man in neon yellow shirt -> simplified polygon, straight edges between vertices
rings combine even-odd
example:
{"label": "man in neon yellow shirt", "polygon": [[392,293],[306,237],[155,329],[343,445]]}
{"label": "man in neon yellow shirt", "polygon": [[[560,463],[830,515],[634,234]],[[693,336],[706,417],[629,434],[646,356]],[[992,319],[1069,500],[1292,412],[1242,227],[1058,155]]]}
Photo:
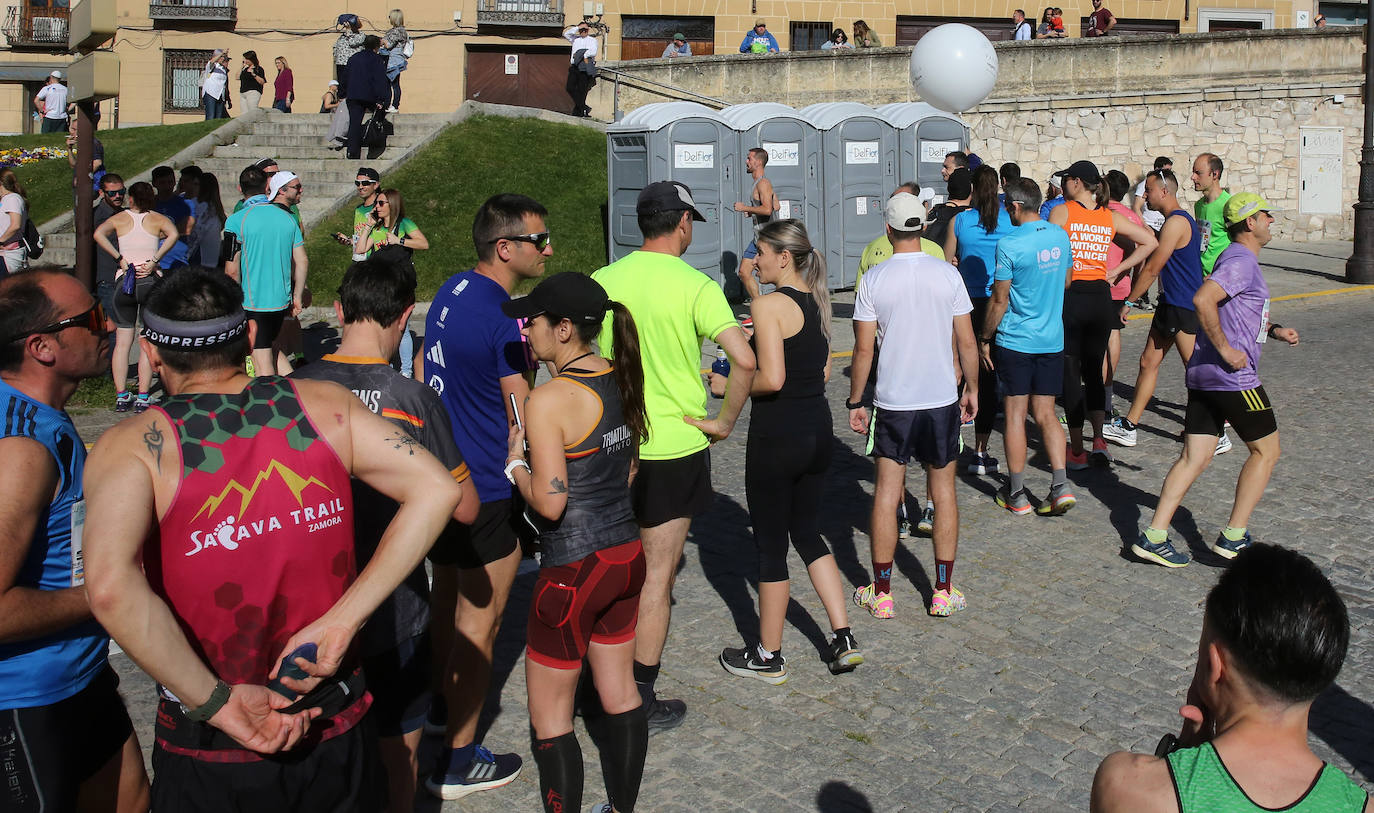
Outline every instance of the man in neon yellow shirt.
{"label": "man in neon yellow shirt", "polygon": [[[649,438],[639,449],[640,467],[632,485],[632,498],[648,568],[640,598],[639,619],[636,632],[634,674],[646,707],[651,734],[680,725],[687,707],[681,700],[659,700],[653,691],[669,626],[672,588],[692,516],[708,507],[712,499],[708,452],[711,443],[728,436],[749,394],[756,365],[755,357],[718,284],[680,259],[691,242],[694,221],[703,221],[685,184],[655,181],[641,191],[637,204],[638,225],[644,240],[642,248],[592,274],[613,300],[622,303],[634,317],[639,334]],[[706,417],[706,396],[700,373],[702,342],[708,338],[724,348],[732,366],[720,415],[699,429],[683,419]],[[600,348],[611,348],[609,321],[599,339]]]}
{"label": "man in neon yellow shirt", "polygon": [[[893,252],[892,244],[885,231],[867,245],[861,255],[853,287],[856,291],[864,273],[871,267],[891,257]],[[943,249],[936,243],[923,237],[920,242],[922,252],[941,260],[945,259]],[[922,188],[915,181],[903,183],[894,190],[892,195],[904,192],[920,197]]]}
{"label": "man in neon yellow shirt", "polygon": [[1203,153],[1195,159],[1191,174],[1194,189],[1202,194],[1194,205],[1195,219],[1202,231],[1202,262],[1204,278],[1213,272],[1216,259],[1231,242],[1222,213],[1232,193],[1222,188],[1220,180],[1224,167],[1222,159],[1213,153]]}

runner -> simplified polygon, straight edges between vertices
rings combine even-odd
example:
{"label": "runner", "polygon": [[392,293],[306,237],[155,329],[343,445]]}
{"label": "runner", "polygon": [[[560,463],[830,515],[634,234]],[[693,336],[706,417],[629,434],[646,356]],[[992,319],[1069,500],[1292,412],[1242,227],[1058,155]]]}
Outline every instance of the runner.
{"label": "runner", "polygon": [[1269,321],[1269,291],[1258,261],[1259,250],[1271,240],[1273,219],[1268,202],[1255,193],[1238,193],[1229,199],[1224,213],[1231,244],[1218,258],[1214,273],[1200,286],[1193,300],[1202,330],[1187,368],[1188,403],[1184,421],[1184,450],[1166,476],[1152,521],[1129,549],[1141,559],[1168,567],[1184,567],[1191,560],[1168,539],[1167,529],[1182,499],[1213,457],[1216,441],[1227,420],[1247,446],[1251,454],[1242,468],[1228,523],[1211,547],[1212,552],[1229,559],[1253,543],[1246,525],[1262,494],[1281,451],[1274,411],[1256,371],[1265,340],[1271,337],[1296,346],[1299,332]]}
{"label": "runner", "polygon": [[91,616],[83,560],[85,447],[64,407],[83,379],[103,376],[110,347],[103,308],[72,275],[38,270],[0,280],[0,410],[6,417],[0,432],[0,491],[6,498],[0,505],[0,772],[0,798],[11,813],[82,810],[139,813],[149,808],[148,782],[138,741],[117,687],[120,681],[106,659],[110,637]]}
{"label": "runner", "polygon": [[[878,618],[893,618],[895,611],[890,583],[893,558],[897,544],[896,507],[902,496],[906,464],[913,457],[924,466],[934,501],[935,590],[928,613],[945,617],[965,608],[965,596],[952,584],[952,569],[957,551],[958,527],[955,475],[960,422],[975,417],[978,396],[977,345],[969,315],[972,309],[965,286],[955,267],[919,252],[924,208],[916,197],[902,192],[888,200],[885,213],[886,226],[895,254],[869,271],[857,293],[854,311],[855,342],[847,407],[851,430],[869,436],[876,469],[874,500],[870,524],[870,543],[875,581],[857,589],[854,601]],[[879,360],[872,424],[863,392],[879,341],[886,351]],[[951,347],[955,347],[965,383],[962,398],[957,384]]]}
{"label": "runner", "polygon": [[[640,447],[640,469],[632,485],[632,498],[645,555],[646,571],[635,644],[635,679],[648,713],[650,734],[680,726],[687,708],[681,700],[658,700],[655,690],[671,616],[672,591],[692,517],[708,507],[712,499],[708,447],[714,440],[682,419],[706,417],[706,397],[700,376],[702,342],[710,338],[726,352],[731,368],[721,411],[713,425],[726,434],[732,431],[752,384],[757,360],[718,284],[680,259],[691,242],[694,221],[704,221],[687,186],[677,182],[660,181],[647,185],[637,200],[638,227],[645,241],[640,249],[592,274],[611,298],[626,305],[640,329],[649,437]],[[604,325],[597,346],[613,347],[611,324]]]}
{"label": "runner", "polygon": [[[754,345],[760,365],[752,389],[752,407],[745,465],[746,493],[759,563],[759,640],[722,651],[719,662],[731,674],[756,678],[776,686],[788,678],[781,650],[784,620],[789,598],[788,540],[798,552],[825,607],[832,631],[827,661],[833,675],[851,671],[864,660],[850,629],[840,572],[818,529],[826,475],[830,465],[834,438],[825,388],[831,369],[829,326],[830,303],[824,259],[813,247],[801,221],[784,219],[765,226],[757,235],[760,278],[777,290],[753,302]],[[710,436],[719,432],[703,421],[692,422]]]}
{"label": "runner", "polygon": [[[381,806],[382,778],[367,710],[373,704],[351,645],[355,633],[380,602],[414,569],[457,505],[461,490],[441,464],[338,385],[265,376],[249,379],[242,368],[253,337],[239,288],[221,272],[186,268],[159,284],[145,309],[143,342],[170,395],[147,413],[106,430],[89,458],[86,540],[91,608],[119,645],[161,686],[153,757],[155,810],[286,810],[377,811]],[[402,503],[368,567],[355,577],[350,474]],[[289,759],[269,756],[293,748]]]}
{"label": "runner", "polygon": [[[582,754],[573,726],[573,706],[583,659],[589,661],[601,707],[583,716],[598,750],[611,808],[627,813],[635,809],[648,743],[647,712],[634,681],[635,626],[646,567],[627,485],[634,476],[638,445],[647,437],[643,371],[635,322],[623,305],[609,300],[604,289],[587,275],[571,272],[551,276],[523,298],[503,304],[506,315],[526,321],[523,330],[536,357],[557,369],[552,380],[534,389],[526,401],[525,426],[511,427],[505,473],[549,530],[540,535],[540,569],[529,614],[525,665],[532,751],[540,773],[540,796],[545,812],[582,811]],[[593,344],[609,311],[611,315],[615,364],[598,355]]]}
{"label": "runner", "polygon": [[[447,414],[437,395],[429,387],[394,370],[387,360],[395,354],[415,303],[415,274],[410,265],[377,258],[353,265],[344,273],[335,307],[343,337],[336,351],[294,372],[290,378],[333,381],[351,390],[373,412],[435,455],[461,485],[469,482],[469,472],[455,443]],[[408,813],[414,808],[417,777],[417,753],[431,699],[432,656],[428,578],[422,565],[412,570],[395,592],[385,599],[360,633],[363,664],[374,700],[370,715],[377,730],[381,760],[386,768],[390,813]],[[394,500],[355,478],[351,483],[354,503],[354,542],[360,568],[370,562],[398,506]],[[457,522],[472,523],[478,512],[478,497],[466,487],[453,517]]]}
{"label": "runner", "polygon": [[[1104,410],[1109,418],[1116,415],[1113,405],[1114,377],[1119,364],[1121,348],[1121,332],[1125,325],[1124,319],[1111,320],[1107,355],[1103,367],[1105,393]],[[1105,176],[1109,197],[1107,208],[1122,215],[1136,225],[1144,225],[1140,217],[1122,201],[1130,189],[1129,178],[1120,170],[1109,170]],[[1133,277],[1141,269],[1137,268],[1123,270],[1111,283],[1111,295],[1115,311],[1121,313],[1127,295],[1131,289]],[[1133,244],[1123,236],[1118,236],[1108,248],[1108,266],[1118,266],[1125,255],[1127,249],[1133,248]],[[1159,232],[1152,230],[1157,238]]]}
{"label": "runner", "polygon": [[[1068,231],[1073,254],[1073,267],[1064,305],[1065,353],[1064,393],[1063,398],[1071,446],[1067,460],[1068,470],[1086,470],[1090,462],[1082,440],[1085,413],[1093,428],[1092,457],[1101,466],[1113,462],[1101,432],[1105,417],[1105,387],[1101,373],[1113,321],[1119,320],[1119,311],[1113,309],[1108,280],[1142,261],[1158,244],[1152,232],[1106,207],[1108,193],[1095,164],[1082,159],[1063,171],[1065,203],[1050,211],[1050,222]],[[1116,266],[1108,267],[1108,249],[1118,232],[1136,244],[1135,250]]]}
{"label": "runner", "polygon": [[[779,210],[780,204],[771,182],[764,175],[769,156],[766,150],[759,148],[751,148],[746,155],[746,170],[754,180],[749,202],[736,202],[733,207],[734,211],[751,218],[753,231],[772,220],[775,212]],[[751,300],[759,296],[759,283],[755,275],[757,248],[756,241],[751,239],[743,254],[738,274],[747,298]]]}
{"label": "runner", "polygon": [[1004,400],[1004,436],[1009,480],[995,496],[997,504],[1020,516],[1031,512],[1032,506],[1023,484],[1027,453],[1025,423],[1028,409],[1040,428],[1052,471],[1051,491],[1035,510],[1042,515],[1062,515],[1077,503],[1067,480],[1064,435],[1055,414],[1054,401],[1062,390],[1064,330],[1062,312],[1072,259],[1071,247],[1064,231],[1044,222],[1038,215],[1041,194],[1038,185],[1030,178],[1017,178],[1006,185],[1006,208],[1015,229],[997,244],[993,290],[984,322],[977,326],[983,366],[997,374]]}
{"label": "runner", "polygon": [[1201,230],[1203,277],[1212,274],[1216,262],[1221,253],[1231,242],[1224,216],[1224,208],[1232,194],[1220,185],[1224,166],[1222,159],[1213,153],[1203,153],[1194,160],[1191,177],[1195,191],[1201,192],[1201,196],[1194,204],[1194,216]]}

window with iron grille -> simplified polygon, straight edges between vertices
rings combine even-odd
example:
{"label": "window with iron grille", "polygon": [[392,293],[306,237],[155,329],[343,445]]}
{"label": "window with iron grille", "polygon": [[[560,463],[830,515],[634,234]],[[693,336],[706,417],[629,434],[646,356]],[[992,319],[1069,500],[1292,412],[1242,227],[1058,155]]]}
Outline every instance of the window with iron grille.
{"label": "window with iron grille", "polygon": [[791,51],[819,50],[823,44],[829,40],[833,29],[831,22],[811,21],[813,22],[790,22]]}
{"label": "window with iron grille", "polygon": [[164,77],[163,108],[165,112],[187,112],[202,109],[200,81],[205,68],[213,52],[209,50],[169,50],[164,51]]}

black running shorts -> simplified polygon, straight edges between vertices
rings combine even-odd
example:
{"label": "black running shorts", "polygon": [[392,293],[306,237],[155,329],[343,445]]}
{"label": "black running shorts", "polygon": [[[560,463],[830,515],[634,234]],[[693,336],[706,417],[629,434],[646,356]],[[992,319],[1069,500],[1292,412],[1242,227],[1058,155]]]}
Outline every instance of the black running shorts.
{"label": "black running shorts", "polygon": [[363,668],[373,700],[369,715],[374,721],[378,737],[396,737],[421,729],[432,701],[431,680],[431,645],[428,631],[401,642],[396,648],[363,659]]}
{"label": "black running shorts", "polygon": [[1151,322],[1151,330],[1164,337],[1172,338],[1179,333],[1184,333],[1196,336],[1200,331],[1199,322],[1195,311],[1161,302],[1157,307]]}
{"label": "black running shorts", "polygon": [[253,344],[253,349],[268,349],[272,347],[281,332],[285,318],[291,315],[291,308],[278,311],[247,311],[247,318],[257,326],[256,335]]}
{"label": "black running shorts", "polygon": [[512,498],[481,503],[476,519],[469,527],[450,521],[431,549],[428,557],[434,565],[455,566],[461,569],[476,569],[503,559],[519,547]]}
{"label": "black running shorts", "polygon": [[998,382],[1003,396],[1020,396],[1039,395],[1058,396],[1062,394],[1064,365],[1062,352],[1037,354],[1027,354],[999,346],[993,348],[993,359]]}
{"label": "black running shorts", "polygon": [[956,459],[959,449],[960,410],[959,402],[930,409],[910,411],[892,411],[876,407],[870,430],[874,435],[872,455],[893,460],[905,466],[912,459],[921,464],[939,469]]}
{"label": "black running shorts", "polygon": [[0,710],[0,802],[7,813],[75,810],[80,785],[89,779],[118,754],[134,729],[117,689],[119,678],[108,665],[88,686],[70,697],[48,706]]}
{"label": "black running shorts", "polygon": [[709,448],[684,457],[666,460],[641,460],[631,488],[631,499],[636,520],[641,527],[653,527],[677,518],[689,518],[709,508],[714,496],[710,476]]}
{"label": "black running shorts", "polygon": [[645,562],[640,540],[597,551],[575,562],[541,569],[535,584],[527,630],[527,658],[551,668],[567,670],[579,668],[591,642],[612,645],[634,640],[639,600],[645,576]]}
{"label": "black running shorts", "polygon": [[1229,421],[1233,428],[1243,441],[1252,442],[1263,438],[1277,431],[1276,417],[1263,385],[1253,389],[1240,391],[1217,391],[1189,389],[1184,424],[1184,433],[1220,436],[1225,422]]}

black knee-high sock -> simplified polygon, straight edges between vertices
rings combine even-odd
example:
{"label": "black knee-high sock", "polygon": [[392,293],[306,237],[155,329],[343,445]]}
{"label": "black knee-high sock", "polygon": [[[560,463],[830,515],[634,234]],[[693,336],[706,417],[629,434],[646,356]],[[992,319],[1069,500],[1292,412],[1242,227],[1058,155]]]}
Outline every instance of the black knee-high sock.
{"label": "black knee-high sock", "polygon": [[540,774],[541,800],[545,813],[581,810],[583,783],[583,763],[581,750],[575,732],[570,732],[552,739],[540,740],[531,726],[531,741],[534,758]]}
{"label": "black knee-high sock", "polygon": [[648,744],[647,715],[645,708],[641,706],[627,712],[611,715],[603,715],[585,720],[589,730],[598,748],[603,774],[611,804],[618,813],[630,813],[634,810],[641,783]]}
{"label": "black knee-high sock", "polygon": [[644,705],[652,702],[654,698],[654,688],[662,664],[646,665],[634,660],[633,665],[633,676],[641,695]]}

